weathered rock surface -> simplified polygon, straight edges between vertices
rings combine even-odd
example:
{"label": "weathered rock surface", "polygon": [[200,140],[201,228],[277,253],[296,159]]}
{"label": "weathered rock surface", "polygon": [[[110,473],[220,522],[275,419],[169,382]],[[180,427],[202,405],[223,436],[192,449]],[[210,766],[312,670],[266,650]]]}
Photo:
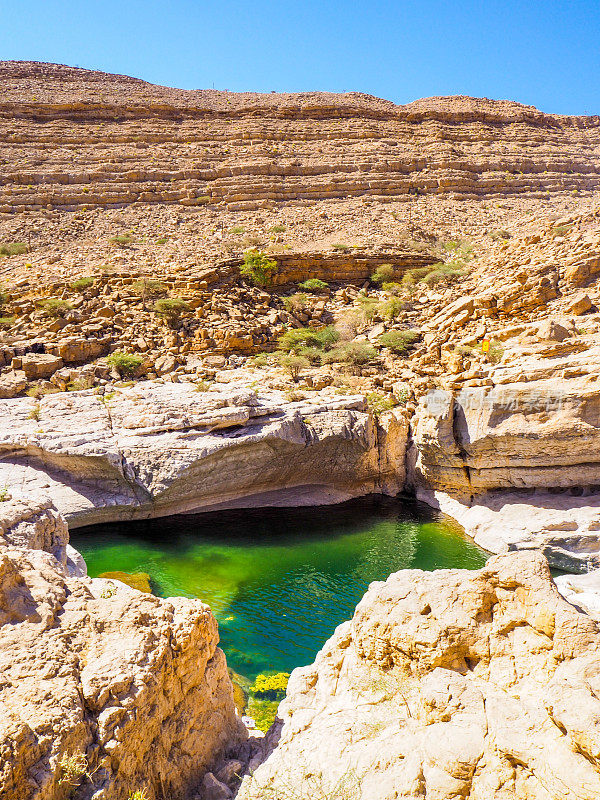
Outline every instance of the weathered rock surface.
{"label": "weathered rock surface", "polygon": [[552,566],[578,573],[596,569],[600,564],[600,497],[599,493],[586,493],[580,496],[569,491],[551,492],[541,490],[527,491],[496,491],[476,497],[470,505],[443,492],[435,492],[419,489],[416,494],[421,500],[458,520],[468,534],[483,548],[493,553],[503,553],[515,550],[536,550],[544,554]]}
{"label": "weathered rock surface", "polygon": [[[5,545],[0,550],[0,796],[16,800],[61,800],[77,787],[77,797],[99,800],[126,800],[135,789],[145,789],[149,800],[165,796],[186,797],[225,747],[245,736],[235,713],[232,688],[223,654],[218,648],[217,624],[208,607],[199,601],[177,598],[162,600],[110,581],[66,577],[61,564],[48,552],[65,539],[66,525],[52,509],[18,509],[8,514],[1,503],[4,538],[9,544],[20,537],[36,550]],[[68,759],[77,759],[78,769],[69,771]]]}
{"label": "weathered rock surface", "polygon": [[355,800],[388,800],[393,797],[444,800],[467,796],[473,800],[595,800],[600,794],[599,728],[600,630],[594,621],[561,598],[552,582],[545,558],[537,553],[493,557],[482,570],[401,571],[382,583],[373,583],[356,610],[353,620],[340,626],[311,666],[293,671],[286,700],[280,707],[281,725],[269,735],[272,751],[251,777],[245,778],[238,800],[271,797],[343,797]]}
{"label": "weathered rock surface", "polygon": [[132,518],[227,507],[255,505],[296,505],[337,502],[382,488],[393,494],[403,486],[407,424],[402,416],[393,410],[383,419],[381,437],[383,452],[380,456],[376,424],[361,396],[316,397],[311,401],[287,402],[281,392],[259,393],[252,389],[215,384],[216,391],[198,392],[193,384],[163,384],[147,382],[102,396],[89,391],[47,395],[38,402],[26,397],[0,403],[0,484],[29,497],[51,497],[72,526],[110,519]]}
{"label": "weathered rock surface", "polygon": [[600,484],[600,459],[596,458],[600,442],[600,395],[597,382],[584,377],[567,381],[533,380],[499,385],[493,388],[475,387],[464,389],[455,397],[446,392],[435,393],[426,398],[417,410],[413,426],[415,447],[413,480],[418,485],[468,497],[497,489],[590,487]]}

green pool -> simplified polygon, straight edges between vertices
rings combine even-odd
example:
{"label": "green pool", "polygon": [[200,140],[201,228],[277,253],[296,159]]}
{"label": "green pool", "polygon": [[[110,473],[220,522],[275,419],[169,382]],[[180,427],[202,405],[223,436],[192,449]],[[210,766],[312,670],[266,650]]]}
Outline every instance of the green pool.
{"label": "green pool", "polygon": [[140,522],[115,523],[74,530],[71,542],[84,556],[91,577],[108,571],[147,572],[156,595],[197,597],[210,604],[219,622],[222,646],[232,669],[250,679],[265,671],[287,671],[310,662],[337,625],[349,617],[371,581],[386,579],[390,573],[405,568],[478,568],[485,562],[486,554],[463,535],[458,527],[440,518],[424,506],[405,500],[392,500],[375,496],[332,507],[248,510],[172,517]]}

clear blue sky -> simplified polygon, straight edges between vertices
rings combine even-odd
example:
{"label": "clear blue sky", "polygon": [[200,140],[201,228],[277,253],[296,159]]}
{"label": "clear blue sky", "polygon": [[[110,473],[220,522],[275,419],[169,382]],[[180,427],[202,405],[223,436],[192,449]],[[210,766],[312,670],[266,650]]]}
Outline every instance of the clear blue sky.
{"label": "clear blue sky", "polygon": [[457,94],[515,99],[553,113],[600,114],[600,0],[398,0],[394,2],[317,0],[111,0],[0,0],[0,59],[49,61],[131,75],[151,82],[183,88],[225,88],[231,91],[297,91],[301,90],[362,91],[402,103],[428,95]]}

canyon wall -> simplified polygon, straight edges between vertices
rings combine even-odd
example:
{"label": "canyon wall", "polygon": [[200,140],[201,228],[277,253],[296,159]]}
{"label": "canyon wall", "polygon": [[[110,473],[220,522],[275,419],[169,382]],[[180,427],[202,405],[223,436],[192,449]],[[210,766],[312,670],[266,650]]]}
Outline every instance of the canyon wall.
{"label": "canyon wall", "polygon": [[155,86],[134,79],[49,64],[2,62],[0,66],[0,158],[5,165],[0,178],[0,212],[55,209],[71,210],[137,203],[172,203],[191,206],[223,204],[232,209],[257,208],[275,202],[363,196],[395,197],[417,188],[421,193],[479,195],[560,192],[600,187],[597,147],[600,141],[599,118],[548,115],[518,103],[467,98],[430,98],[403,106],[357,93],[337,95],[325,93],[263,94],[176,90]]}
{"label": "canyon wall", "polygon": [[149,800],[189,796],[215,760],[246,737],[235,711],[233,690],[222,651],[218,647],[217,623],[208,607],[199,601],[182,598],[161,599],[132,590],[118,582],[67,576],[66,523],[49,502],[28,504],[3,500],[0,504],[0,709],[0,796],[16,800],[60,800],[73,795],[90,800],[126,800],[138,789]]}
{"label": "canyon wall", "polygon": [[393,495],[403,487],[407,426],[404,416],[395,411],[388,412],[379,429],[362,396],[320,395],[309,401],[288,402],[282,392],[258,392],[250,387],[214,384],[211,391],[198,392],[195,383],[167,384],[147,382],[104,395],[89,391],[48,395],[39,401],[28,398],[0,401],[0,482],[15,498],[50,497],[72,527],[103,521],[149,517],[204,510],[261,505],[301,505],[340,502],[358,495],[384,490]]}

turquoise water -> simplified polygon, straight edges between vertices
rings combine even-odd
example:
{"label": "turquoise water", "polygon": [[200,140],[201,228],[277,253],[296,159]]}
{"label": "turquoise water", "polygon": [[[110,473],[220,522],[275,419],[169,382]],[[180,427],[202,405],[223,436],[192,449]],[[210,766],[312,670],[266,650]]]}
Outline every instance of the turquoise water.
{"label": "turquoise water", "polygon": [[296,666],[308,664],[338,624],[349,618],[372,580],[385,580],[392,572],[405,568],[478,568],[485,562],[486,554],[463,535],[458,527],[437,517],[423,505],[374,496],[331,507],[247,510],[165,518],[148,521],[106,524],[72,531],[71,542],[84,556],[91,577],[109,571],[148,572],[154,594],[165,597],[177,595],[200,598],[210,605],[218,620],[222,644],[230,668],[250,679],[265,671],[290,671]]}

